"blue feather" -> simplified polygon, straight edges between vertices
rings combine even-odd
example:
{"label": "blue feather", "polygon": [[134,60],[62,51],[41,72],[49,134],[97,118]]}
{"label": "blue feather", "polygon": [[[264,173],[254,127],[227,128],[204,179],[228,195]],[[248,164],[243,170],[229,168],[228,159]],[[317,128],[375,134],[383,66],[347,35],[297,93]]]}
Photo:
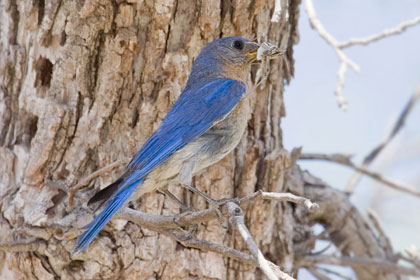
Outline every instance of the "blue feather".
{"label": "blue feather", "polygon": [[131,195],[134,191],[140,182],[130,185],[122,191],[116,194],[108,203],[107,207],[89,224],[83,227],[87,229],[83,234],[79,236],[76,248],[74,249],[74,253],[83,251],[88,248],[90,244],[99,232]]}

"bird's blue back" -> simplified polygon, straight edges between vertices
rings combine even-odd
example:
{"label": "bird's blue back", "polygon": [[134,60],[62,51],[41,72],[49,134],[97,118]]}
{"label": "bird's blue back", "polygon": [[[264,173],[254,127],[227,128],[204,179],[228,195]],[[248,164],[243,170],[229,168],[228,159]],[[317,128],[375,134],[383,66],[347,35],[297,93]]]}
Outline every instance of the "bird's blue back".
{"label": "bird's blue back", "polygon": [[175,152],[181,149],[195,138],[203,134],[216,123],[221,120],[233,109],[245,92],[246,88],[243,82],[226,78],[216,78],[211,80],[205,79],[191,86],[187,86],[163,121],[158,129],[148,140],[134,157],[130,163],[121,183],[115,193],[110,199],[105,209],[95,218],[93,222],[86,226],[87,230],[79,237],[75,251],[82,251],[86,249],[100,231],[116,212],[126,201],[151,170],[166,160]]}

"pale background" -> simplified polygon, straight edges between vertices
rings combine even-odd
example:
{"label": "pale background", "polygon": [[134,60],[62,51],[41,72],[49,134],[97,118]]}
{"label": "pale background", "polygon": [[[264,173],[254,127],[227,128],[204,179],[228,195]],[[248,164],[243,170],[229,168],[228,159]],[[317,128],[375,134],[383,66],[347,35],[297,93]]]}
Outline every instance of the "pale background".
{"label": "pale background", "polygon": [[[392,36],[366,46],[354,46],[343,51],[360,66],[361,72],[359,76],[349,68],[346,74],[346,84],[343,92],[349,103],[348,111],[344,112],[338,108],[334,92],[337,82],[337,73],[339,62],[332,48],[311,28],[302,4],[299,24],[300,42],[295,48],[296,70],[294,79],[286,89],[285,98],[287,115],[282,124],[285,147],[290,150],[295,147],[303,146],[303,152],[355,154],[354,161],[360,163],[363,157],[387,135],[399,114],[409,99],[420,80],[420,25],[410,28],[400,35]],[[420,0],[372,0],[368,1],[356,0],[350,1],[336,0],[334,1],[313,1],[319,18],[327,30],[339,41],[345,41],[354,37],[363,37],[374,34],[420,15]],[[394,246],[394,250],[403,250],[411,244],[420,247],[420,198],[395,191],[364,176],[352,198],[352,202],[365,214],[367,209],[375,210]],[[399,134],[370,167],[396,180],[420,187],[420,107],[418,103],[407,119],[406,124]],[[354,172],[350,169],[336,164],[319,161],[300,161],[301,166],[335,187],[343,189]],[[307,274],[301,274],[299,279],[309,279]]]}

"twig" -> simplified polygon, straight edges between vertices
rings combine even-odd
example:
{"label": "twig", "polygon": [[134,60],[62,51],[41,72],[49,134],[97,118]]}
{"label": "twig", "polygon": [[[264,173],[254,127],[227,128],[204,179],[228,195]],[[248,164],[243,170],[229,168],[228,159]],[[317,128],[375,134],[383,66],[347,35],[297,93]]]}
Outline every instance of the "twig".
{"label": "twig", "polygon": [[348,109],[347,108],[347,102],[342,94],[342,90],[344,86],[345,80],[345,73],[347,69],[347,66],[349,66],[359,75],[360,70],[358,65],[346,56],[343,52],[339,47],[339,42],[330,34],[327,31],[319,20],[316,14],[313,4],[312,0],[305,0],[305,9],[308,15],[309,20],[312,26],[328,44],[332,46],[336,53],[340,61],[340,65],[338,73],[338,84],[336,88],[335,92],[339,106],[344,110]]}
{"label": "twig", "polygon": [[323,267],[317,267],[318,270],[324,271],[328,274],[331,274],[339,277],[343,279],[349,280],[353,280],[351,279],[353,278],[345,276],[340,273],[339,273],[336,271]]}
{"label": "twig", "polygon": [[370,258],[364,257],[350,257],[344,256],[338,257],[330,255],[320,255],[316,256],[305,256],[298,262],[303,266],[311,266],[315,264],[325,264],[356,267],[363,266],[375,267],[385,271],[393,272],[395,274],[415,276],[420,276],[420,270],[416,268],[405,267],[389,261],[385,259]]}
{"label": "twig", "polygon": [[420,249],[413,245],[405,249],[405,251],[408,256],[409,257],[404,259],[412,263],[420,269]]}
{"label": "twig", "polygon": [[89,175],[81,180],[77,185],[72,188],[69,194],[69,205],[71,208],[74,204],[74,197],[77,191],[82,188],[89,184],[90,181],[99,176],[116,168],[124,164],[128,163],[129,159],[124,159],[122,160],[118,160],[94,172]]}
{"label": "twig", "polygon": [[[178,215],[170,216],[165,216],[154,214],[146,213],[128,208],[121,208],[114,217],[127,220],[139,225],[155,230],[156,229],[162,229],[166,230],[175,229],[179,228],[179,225],[184,226],[188,226],[205,222],[212,220],[218,217],[215,209],[208,209],[200,211],[195,212],[187,213],[183,215],[178,218]],[[175,219],[177,223],[174,223]]]}
{"label": "twig", "polygon": [[386,37],[402,33],[405,30],[420,23],[420,17],[417,17],[412,20],[404,22],[394,28],[385,30],[383,32],[363,38],[355,38],[345,42],[339,42],[329,33],[327,31],[318,18],[312,0],[305,0],[305,8],[310,22],[312,26],[327,43],[332,46],[337,55],[340,62],[338,73],[338,81],[335,93],[340,109],[346,110],[348,106],[346,101],[342,93],[345,82],[345,74],[347,70],[347,66],[350,66],[358,75],[360,71],[359,66],[344,54],[343,49],[349,47],[356,45],[365,45],[377,41]]}
{"label": "twig", "polygon": [[[406,105],[401,112],[391,131],[380,144],[373,149],[363,160],[362,165],[364,167],[368,167],[384,149],[398,133],[404,125],[407,117],[414,107],[420,98],[420,82],[415,91]],[[353,193],[356,186],[361,178],[361,172],[356,172],[349,181],[345,189],[346,193]]]}
{"label": "twig", "polygon": [[175,239],[186,247],[189,247],[213,252],[241,261],[241,262],[255,266],[259,266],[257,260],[252,256],[248,254],[235,249],[204,240],[200,240],[193,238],[188,239],[184,239],[178,232],[173,231],[165,233],[163,233]]}
{"label": "twig", "polygon": [[332,279],[319,271],[317,269],[314,265],[313,267],[308,267],[307,270],[314,276],[318,279],[321,280],[332,280]]}
{"label": "twig", "polygon": [[[232,202],[227,202],[226,205],[228,212],[229,218],[229,222],[235,227],[236,227],[242,237],[246,243],[253,256],[257,258],[259,268],[260,268],[268,279],[273,280],[278,280],[279,278],[274,272],[271,268],[270,264],[265,258],[252,237],[248,229],[245,225],[244,221],[244,217],[242,209],[236,204]],[[285,273],[283,271],[280,279],[285,279],[289,280],[294,279]]]}
{"label": "twig", "polygon": [[384,30],[383,32],[377,34],[362,38],[353,38],[345,42],[339,43],[338,46],[341,49],[356,45],[366,45],[368,44],[390,36],[399,34],[406,30],[407,28],[412,27],[420,23],[420,17],[419,17],[414,18],[414,19],[400,23],[399,25],[393,28]]}
{"label": "twig", "polygon": [[286,202],[292,202],[304,207],[310,212],[313,213],[319,210],[319,205],[315,203],[312,203],[309,199],[291,194],[292,193],[278,193],[268,192],[258,191],[245,197],[240,199],[240,204],[255,198],[260,197],[264,199],[280,201]]}
{"label": "twig", "polygon": [[307,159],[314,160],[323,160],[338,163],[352,168],[394,189],[414,195],[420,197],[420,191],[416,187],[409,185],[398,183],[378,173],[372,171],[362,166],[357,165],[353,163],[347,155],[335,154],[311,154],[307,153],[300,156],[300,159],[309,160]]}
{"label": "twig", "polygon": [[376,230],[378,234],[378,242],[387,254],[387,255],[391,255],[393,251],[391,242],[389,238],[386,235],[381,224],[377,215],[374,210],[370,209],[368,211],[368,216]]}

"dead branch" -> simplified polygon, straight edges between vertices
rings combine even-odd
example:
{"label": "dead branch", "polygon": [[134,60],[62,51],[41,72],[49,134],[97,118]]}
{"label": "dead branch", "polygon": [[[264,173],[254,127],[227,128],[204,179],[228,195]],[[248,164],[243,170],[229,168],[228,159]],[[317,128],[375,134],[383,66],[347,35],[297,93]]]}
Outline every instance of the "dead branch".
{"label": "dead branch", "polygon": [[[398,266],[397,261],[396,254],[392,252],[392,248],[387,247],[387,244],[378,239],[374,229],[367,223],[363,217],[349,201],[348,195],[341,191],[331,188],[324,183],[307,172],[303,172],[303,179],[305,183],[304,196],[319,204],[321,210],[312,215],[303,216],[305,220],[309,218],[308,224],[321,224],[328,233],[327,239],[336,246],[337,256],[350,256],[356,258],[365,258],[384,261]],[[350,266],[354,271],[358,279],[371,280],[381,279],[392,280],[401,279],[398,272],[384,269],[380,266],[370,265],[359,265],[351,263],[345,265]],[[296,261],[296,266],[310,267],[315,265],[315,256],[311,256],[314,262],[300,262],[298,257]],[[316,256],[324,256],[321,253]],[[302,259],[308,256],[301,256]],[[322,264],[322,259],[319,259]]]}
{"label": "dead branch", "polygon": [[229,221],[238,231],[243,239],[246,243],[248,248],[251,252],[253,256],[257,259],[258,263],[258,267],[262,270],[266,277],[271,280],[283,279],[290,280],[295,279],[278,269],[281,273],[281,277],[278,277],[271,267],[268,261],[266,260],[255,241],[252,237],[248,229],[245,224],[244,219],[244,215],[242,209],[236,204],[232,202],[227,202],[226,205],[228,211]]}
{"label": "dead branch", "polygon": [[144,227],[154,230],[161,229],[168,230],[177,229],[180,225],[185,227],[209,221],[217,218],[217,213],[215,209],[208,209],[200,211],[194,212],[188,212],[182,215],[166,216],[146,213],[128,208],[121,208],[114,217],[127,220]]}
{"label": "dead branch", "polygon": [[360,267],[375,267],[385,271],[391,272],[395,274],[403,275],[416,276],[420,276],[420,270],[416,268],[411,268],[399,265],[389,261],[385,259],[372,258],[364,257],[353,257],[343,256],[339,257],[331,255],[318,255],[316,256],[307,256],[303,257],[300,261],[302,266],[310,266],[316,264],[326,264],[343,266]]}
{"label": "dead branch", "polygon": [[414,264],[419,270],[420,268],[420,249],[413,245],[405,249],[405,251],[408,256],[408,258],[403,258],[407,261]]}
{"label": "dead branch", "polygon": [[311,160],[323,160],[341,164],[348,167],[355,169],[355,170],[372,178],[394,189],[414,195],[420,197],[420,191],[415,187],[407,184],[399,183],[380,174],[372,171],[363,166],[356,165],[350,160],[350,156],[346,155],[338,154],[321,154],[307,153],[305,154],[301,154],[300,159]]}
{"label": "dead branch", "polygon": [[305,0],[305,9],[308,15],[310,22],[312,26],[328,44],[332,46],[338,57],[340,61],[340,65],[338,73],[338,83],[335,92],[339,106],[344,110],[348,109],[347,108],[347,102],[342,94],[342,90],[344,86],[345,80],[345,73],[348,65],[359,75],[360,70],[359,66],[344,54],[344,52],[338,47],[339,43],[325,28],[320,21],[317,16],[312,0]]}
{"label": "dead branch", "polygon": [[305,207],[309,212],[313,213],[319,210],[319,205],[315,203],[313,203],[308,199],[294,195],[290,193],[276,193],[268,192],[258,191],[245,197],[240,199],[240,204],[244,203],[252,199],[258,198],[258,197],[263,199],[279,201],[286,202],[292,202],[301,206]]}
{"label": "dead branch", "polygon": [[[368,167],[385,148],[399,132],[405,124],[407,117],[414,107],[420,98],[420,82],[415,91],[408,102],[399,115],[399,116],[392,128],[391,132],[383,139],[381,143],[377,146],[364,158],[362,163],[362,167]],[[361,178],[361,172],[356,172],[349,181],[345,189],[345,191],[349,193],[353,193],[356,186]]]}
{"label": "dead branch", "polygon": [[420,23],[420,17],[416,17],[416,18],[401,23],[397,26],[393,28],[387,29],[386,29],[380,33],[372,35],[362,38],[353,38],[345,42],[339,43],[338,47],[342,49],[356,45],[366,45],[373,42],[383,39],[383,38],[395,35],[400,34],[406,30],[407,28],[412,27]]}
{"label": "dead branch", "polygon": [[387,252],[387,254],[392,254],[393,248],[390,240],[386,235],[384,230],[375,211],[369,208],[368,213],[368,217],[372,223],[374,227],[377,232],[378,238],[378,243],[384,245],[382,246]]}
{"label": "dead branch", "polygon": [[338,82],[335,91],[336,96],[340,109],[346,110],[348,106],[347,102],[342,93],[345,82],[345,74],[349,65],[358,75],[360,71],[359,66],[343,53],[342,49],[356,45],[365,45],[393,35],[400,34],[408,28],[416,25],[420,23],[420,17],[416,17],[415,19],[401,23],[401,24],[391,29],[384,30],[383,32],[363,38],[355,38],[345,42],[339,42],[327,31],[318,18],[312,0],[305,0],[305,9],[312,27],[316,30],[319,34],[328,44],[332,46],[340,62],[338,73]]}

